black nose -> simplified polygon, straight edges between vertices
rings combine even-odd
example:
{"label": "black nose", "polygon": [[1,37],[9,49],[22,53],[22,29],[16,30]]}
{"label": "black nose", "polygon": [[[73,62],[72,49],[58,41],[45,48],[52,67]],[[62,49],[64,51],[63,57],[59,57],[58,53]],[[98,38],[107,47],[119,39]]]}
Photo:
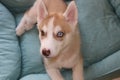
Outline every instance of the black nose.
{"label": "black nose", "polygon": [[49,49],[44,49],[43,48],[42,53],[45,57],[47,57],[51,54]]}

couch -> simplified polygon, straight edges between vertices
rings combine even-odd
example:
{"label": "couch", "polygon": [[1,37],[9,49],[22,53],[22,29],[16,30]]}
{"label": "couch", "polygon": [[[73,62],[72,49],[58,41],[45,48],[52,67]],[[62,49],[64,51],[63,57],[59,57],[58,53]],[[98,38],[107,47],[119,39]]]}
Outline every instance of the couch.
{"label": "couch", "polygon": [[[120,0],[76,0],[77,8],[78,6],[79,18],[79,27],[81,35],[82,45],[82,49],[81,47],[83,58],[84,56],[84,74],[85,80],[111,80],[116,77],[120,76]],[[35,0],[0,0],[0,80],[50,80],[50,79],[45,70],[43,61],[39,51],[40,45],[40,43],[38,37],[38,32],[36,27],[35,27],[31,30],[26,32],[21,36],[20,37],[16,36],[15,29],[18,24],[24,13],[28,8],[32,6],[32,5]],[[72,74],[71,70],[62,69],[61,72],[65,78],[65,80],[72,80],[71,75]]]}

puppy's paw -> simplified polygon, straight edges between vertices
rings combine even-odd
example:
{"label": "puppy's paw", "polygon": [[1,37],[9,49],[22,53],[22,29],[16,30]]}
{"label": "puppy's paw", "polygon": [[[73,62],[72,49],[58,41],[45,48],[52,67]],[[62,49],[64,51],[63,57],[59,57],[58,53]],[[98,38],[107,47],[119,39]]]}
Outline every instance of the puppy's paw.
{"label": "puppy's paw", "polygon": [[16,30],[16,34],[17,36],[21,36],[25,31],[25,29],[26,28],[22,27],[17,26]]}
{"label": "puppy's paw", "polygon": [[26,21],[28,20],[23,19],[17,27],[16,30],[16,34],[17,36],[21,36],[24,32],[29,30],[33,28],[34,25],[35,24],[30,21]]}

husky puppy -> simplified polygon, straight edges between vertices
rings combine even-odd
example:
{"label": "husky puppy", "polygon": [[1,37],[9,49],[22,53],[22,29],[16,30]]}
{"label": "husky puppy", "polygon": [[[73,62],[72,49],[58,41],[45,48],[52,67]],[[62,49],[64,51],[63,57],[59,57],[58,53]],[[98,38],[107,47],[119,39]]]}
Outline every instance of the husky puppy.
{"label": "husky puppy", "polygon": [[78,13],[75,1],[71,1],[67,6],[63,0],[37,0],[34,4],[24,15],[20,23],[16,29],[16,34],[19,36],[23,34],[26,30],[30,30],[37,21],[37,25],[39,32],[39,37],[41,44],[40,52],[43,57],[45,65],[46,70],[52,80],[64,80],[64,79],[61,74],[60,71],[61,68],[67,68],[72,69],[73,73],[73,80],[84,80],[83,75],[83,61],[82,56],[80,50],[80,46],[81,42],[80,41],[80,37],[79,30],[77,25],[78,21]]}

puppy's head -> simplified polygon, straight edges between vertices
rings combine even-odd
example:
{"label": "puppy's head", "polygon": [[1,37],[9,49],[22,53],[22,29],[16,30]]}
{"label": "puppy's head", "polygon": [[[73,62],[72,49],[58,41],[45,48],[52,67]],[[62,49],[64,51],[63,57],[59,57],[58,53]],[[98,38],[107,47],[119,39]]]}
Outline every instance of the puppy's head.
{"label": "puppy's head", "polygon": [[71,2],[68,6],[66,10],[63,14],[58,13],[48,14],[47,10],[44,4],[41,0],[41,2],[38,9],[40,9],[37,12],[37,18],[38,26],[37,24],[39,31],[39,37],[41,42],[41,46],[40,51],[43,56],[48,58],[48,57],[50,58],[58,56],[68,48],[73,38],[73,33],[75,33],[77,22],[78,15],[77,13],[77,9],[74,1]]}

